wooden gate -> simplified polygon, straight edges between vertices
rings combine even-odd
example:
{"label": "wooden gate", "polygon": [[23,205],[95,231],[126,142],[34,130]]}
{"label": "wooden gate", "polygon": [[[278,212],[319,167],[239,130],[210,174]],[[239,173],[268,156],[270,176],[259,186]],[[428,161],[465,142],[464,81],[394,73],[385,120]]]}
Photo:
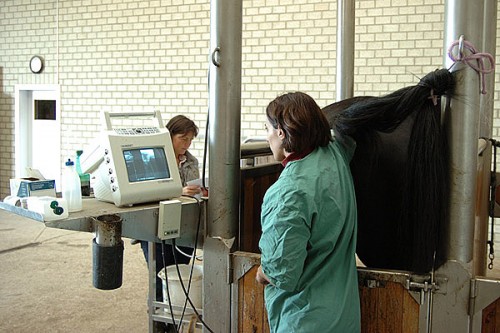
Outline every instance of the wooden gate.
{"label": "wooden gate", "polygon": [[[361,327],[363,333],[378,333],[382,332],[401,333],[413,333],[424,332],[427,324],[427,298],[423,298],[422,304],[415,297],[421,298],[419,292],[410,291],[404,286],[409,284],[411,275],[404,273],[383,272],[359,268],[358,273],[361,310]],[[250,332],[257,333],[267,333],[269,330],[264,302],[263,287],[255,281],[255,274],[260,261],[260,255],[246,252],[234,252],[233,257],[233,263],[235,278],[233,285],[234,294],[237,298],[235,312],[238,324],[234,326],[234,332],[246,333]]]}

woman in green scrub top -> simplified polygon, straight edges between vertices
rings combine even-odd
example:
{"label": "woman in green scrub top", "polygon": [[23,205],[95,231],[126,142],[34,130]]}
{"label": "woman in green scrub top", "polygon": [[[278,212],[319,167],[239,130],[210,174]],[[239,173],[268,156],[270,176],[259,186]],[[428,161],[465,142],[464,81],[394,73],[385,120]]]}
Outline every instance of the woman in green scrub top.
{"label": "woman in green scrub top", "polygon": [[356,244],[357,218],[355,194],[349,166],[355,147],[354,141],[347,137],[340,138],[332,137],[328,122],[316,102],[305,93],[295,92],[279,96],[268,105],[266,111],[268,140],[275,159],[283,164],[284,168],[279,178],[266,192],[261,212],[262,234],[259,244],[261,252],[261,263],[256,276],[257,281],[265,285],[265,301],[271,333],[309,332],[320,333],[336,332],[347,333],[360,331],[360,311],[355,254]]}

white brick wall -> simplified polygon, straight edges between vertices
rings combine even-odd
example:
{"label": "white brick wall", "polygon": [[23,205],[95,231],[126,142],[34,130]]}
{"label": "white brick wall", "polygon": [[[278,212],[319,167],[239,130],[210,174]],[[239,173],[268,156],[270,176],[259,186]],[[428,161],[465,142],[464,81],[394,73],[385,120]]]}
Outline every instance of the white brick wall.
{"label": "white brick wall", "polygon": [[[14,85],[19,84],[61,84],[62,158],[83,147],[96,135],[100,125],[99,111],[161,110],[164,121],[177,114],[186,114],[196,121],[204,135],[208,98],[207,77],[209,44],[210,0],[161,1],[157,0],[64,0],[3,0],[0,8],[0,198],[8,194],[8,181],[14,174]],[[242,137],[266,135],[263,128],[265,105],[277,95],[286,91],[301,90],[311,94],[321,107],[335,100],[337,0],[243,0]],[[444,0],[356,0],[355,95],[380,95],[417,82],[418,78],[443,65]],[[500,77],[496,74],[494,136],[500,136]],[[43,55],[47,66],[42,74],[34,75],[29,71],[28,62],[33,54]],[[194,142],[193,152],[201,158],[204,145],[200,139]],[[497,63],[500,55],[500,22],[497,29]]]}

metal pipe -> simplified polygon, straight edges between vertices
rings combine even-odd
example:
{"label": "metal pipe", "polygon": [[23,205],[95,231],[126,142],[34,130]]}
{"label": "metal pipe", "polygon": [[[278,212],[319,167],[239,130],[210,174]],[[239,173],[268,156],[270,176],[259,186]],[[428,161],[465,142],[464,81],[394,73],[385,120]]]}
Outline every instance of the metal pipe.
{"label": "metal pipe", "polygon": [[[461,97],[450,100],[450,107],[445,116],[445,125],[450,146],[450,193],[448,230],[445,236],[445,254],[448,260],[457,260],[463,263],[469,263],[472,259],[474,231],[474,218],[476,198],[476,188],[477,152],[480,94],[479,76],[473,69],[459,62],[452,64],[446,53],[444,61],[447,68],[456,73],[457,81],[455,95]],[[462,35],[468,41],[476,45],[481,45],[482,37],[482,26],[469,22],[482,22],[483,16],[483,3],[464,0],[452,0],[445,3],[445,50]]]}
{"label": "metal pipe", "polygon": [[204,243],[203,318],[213,332],[229,332],[231,325],[231,291],[229,281],[229,256],[237,234],[239,217],[240,165],[241,85],[242,7],[242,0],[212,0],[211,4],[210,41],[210,69],[209,158],[210,196],[207,204],[206,239]]}
{"label": "metal pipe", "polygon": [[238,217],[239,189],[240,126],[241,118],[241,56],[242,34],[242,1],[226,0],[212,1],[211,10],[211,40],[210,89],[209,160],[210,196],[208,203],[208,212],[207,231],[209,236],[215,237],[230,238],[236,235]]}
{"label": "metal pipe", "polygon": [[336,84],[336,100],[339,101],[348,98],[353,97],[354,85],[354,53],[355,17],[355,0],[337,0],[337,45]]}

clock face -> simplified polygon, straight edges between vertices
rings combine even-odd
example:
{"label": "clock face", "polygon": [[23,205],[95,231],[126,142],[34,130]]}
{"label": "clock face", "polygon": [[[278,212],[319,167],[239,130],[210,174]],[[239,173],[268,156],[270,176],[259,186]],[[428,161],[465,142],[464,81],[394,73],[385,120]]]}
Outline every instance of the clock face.
{"label": "clock face", "polygon": [[43,67],[43,61],[41,57],[37,56],[33,56],[30,61],[30,68],[33,73],[39,73],[42,71]]}

